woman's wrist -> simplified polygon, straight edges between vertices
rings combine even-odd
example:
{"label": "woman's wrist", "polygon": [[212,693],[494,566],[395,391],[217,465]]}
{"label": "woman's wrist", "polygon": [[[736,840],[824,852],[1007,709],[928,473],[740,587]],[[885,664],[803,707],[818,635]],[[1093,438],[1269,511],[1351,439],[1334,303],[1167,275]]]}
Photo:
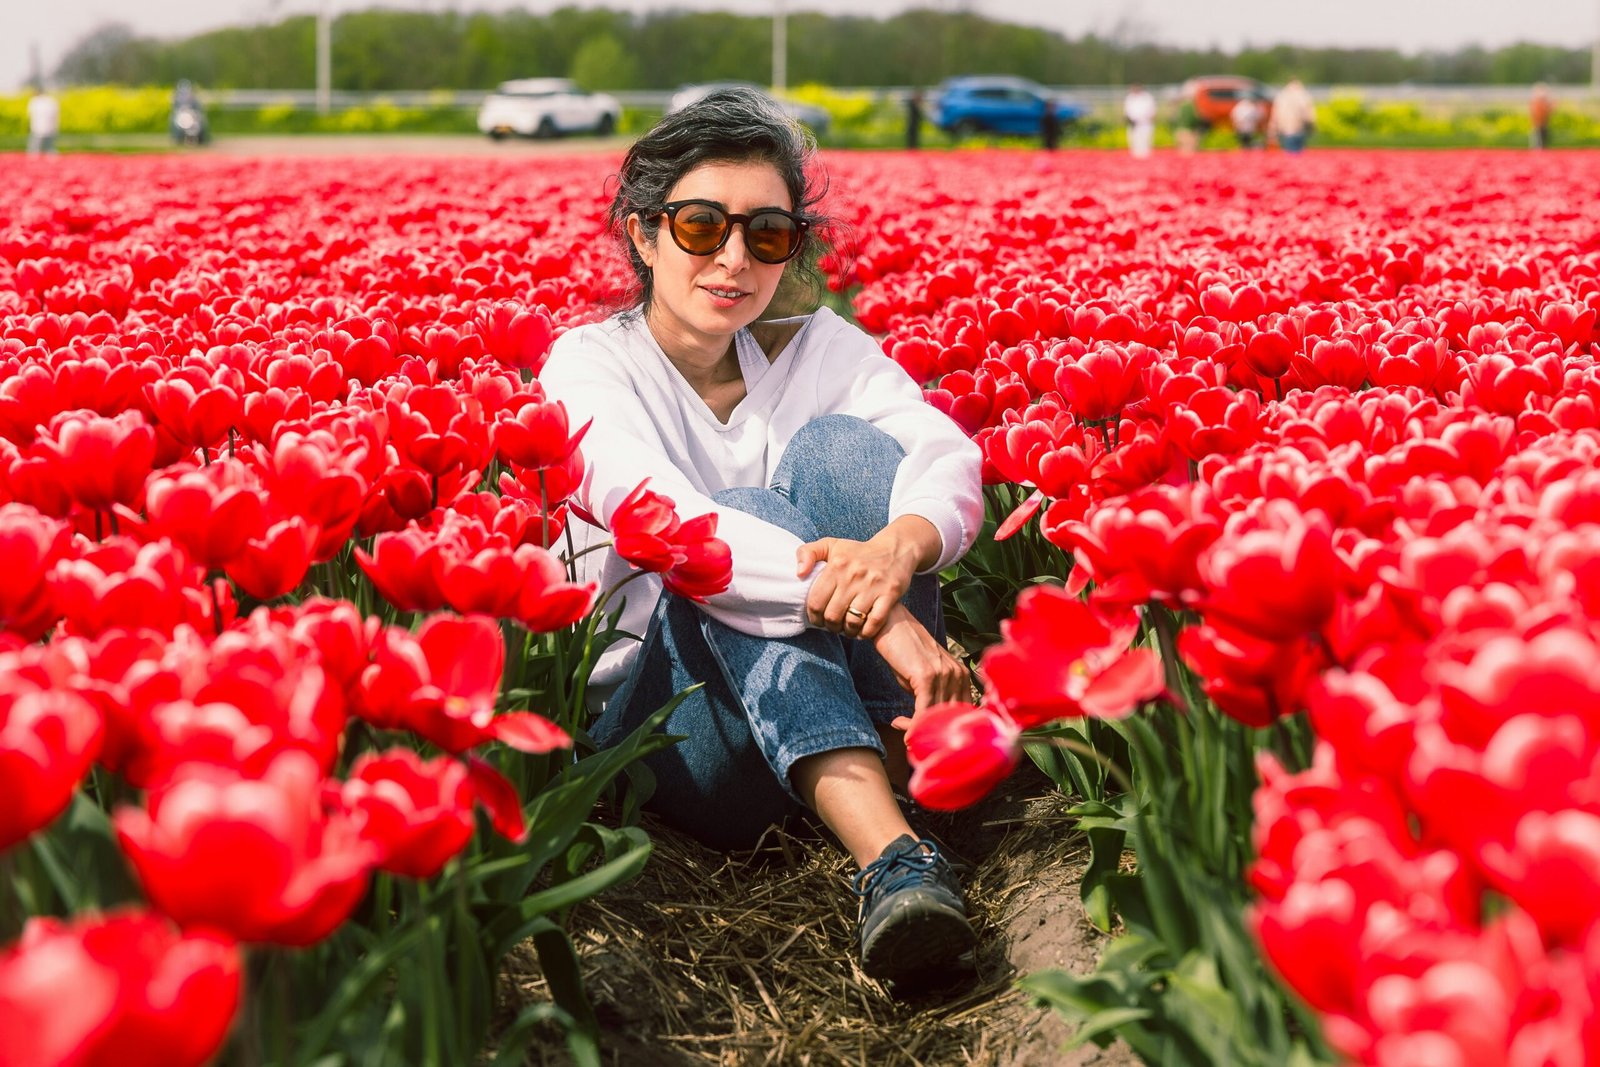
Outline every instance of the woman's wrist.
{"label": "woman's wrist", "polygon": [[932,523],[920,516],[906,515],[894,520],[875,537],[888,542],[892,553],[906,564],[909,574],[914,575],[933,565],[938,559],[943,547],[942,535]]}

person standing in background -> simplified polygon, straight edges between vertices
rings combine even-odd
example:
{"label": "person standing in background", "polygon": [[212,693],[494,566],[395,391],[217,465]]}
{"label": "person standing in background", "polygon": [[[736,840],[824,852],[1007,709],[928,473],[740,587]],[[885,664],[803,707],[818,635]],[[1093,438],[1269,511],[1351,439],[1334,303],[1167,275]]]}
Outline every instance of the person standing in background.
{"label": "person standing in background", "polygon": [[1530,146],[1538,151],[1547,148],[1549,144],[1549,129],[1554,107],[1548,88],[1544,83],[1538,83],[1533,86],[1529,107],[1530,123]]}
{"label": "person standing in background", "polygon": [[906,148],[914,150],[920,148],[920,134],[924,115],[922,94],[920,89],[913,89],[906,101]]}
{"label": "person standing in background", "polygon": [[1148,158],[1152,151],[1157,107],[1156,99],[1142,84],[1131,85],[1124,101],[1124,118],[1127,129],[1129,150],[1133,158],[1140,159]]}
{"label": "person standing in background", "polygon": [[1230,118],[1238,144],[1242,148],[1249,149],[1256,147],[1256,138],[1260,127],[1263,111],[1261,104],[1251,96],[1243,96],[1234,105],[1230,113]]}
{"label": "person standing in background", "polygon": [[29,132],[27,152],[31,155],[54,154],[56,150],[56,142],[59,132],[59,103],[42,85],[28,101],[27,111],[29,123]]}
{"label": "person standing in background", "polygon": [[1046,95],[1043,101],[1043,109],[1041,113],[1040,124],[1041,141],[1043,148],[1049,151],[1055,150],[1059,144],[1060,134],[1060,117],[1057,107],[1057,102],[1053,96]]}
{"label": "person standing in background", "polygon": [[1274,100],[1270,120],[1270,127],[1283,149],[1292,154],[1302,151],[1315,123],[1315,105],[1308,90],[1299,79],[1290,79]]}

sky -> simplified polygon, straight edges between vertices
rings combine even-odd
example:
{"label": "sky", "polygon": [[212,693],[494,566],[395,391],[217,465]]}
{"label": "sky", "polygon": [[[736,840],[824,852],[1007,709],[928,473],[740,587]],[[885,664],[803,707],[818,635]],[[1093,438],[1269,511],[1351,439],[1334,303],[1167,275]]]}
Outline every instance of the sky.
{"label": "sky", "polygon": [[[1406,51],[1455,48],[1475,43],[1491,47],[1522,40],[1571,46],[1587,44],[1600,33],[1600,0],[918,0],[605,0],[594,5],[642,11],[676,8],[722,9],[745,14],[769,14],[782,3],[789,9],[886,16],[913,6],[968,9],[993,18],[1048,27],[1074,36],[1090,32],[1121,35],[1181,46],[1218,46],[1231,50],[1246,44],[1296,43],[1309,45],[1397,47]],[[0,89],[19,86],[29,75],[34,47],[47,74],[77,39],[107,21],[122,21],[146,36],[182,36],[222,26],[274,20],[287,15],[314,12],[324,2],[335,12],[381,6],[415,10],[502,10],[521,6],[541,12],[560,5],[547,0],[61,0],[0,0]]]}

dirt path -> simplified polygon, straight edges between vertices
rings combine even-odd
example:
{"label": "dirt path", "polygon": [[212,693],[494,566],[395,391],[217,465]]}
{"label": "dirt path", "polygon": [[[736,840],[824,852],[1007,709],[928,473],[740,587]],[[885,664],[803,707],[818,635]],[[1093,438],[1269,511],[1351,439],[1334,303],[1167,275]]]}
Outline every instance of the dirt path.
{"label": "dirt path", "polygon": [[[1087,921],[1077,892],[1085,846],[1064,812],[1069,803],[1025,762],[1025,768],[992,797],[965,813],[926,816],[919,829],[934,833],[964,864],[963,881],[980,940],[976,977],[964,987],[912,1001],[897,1000],[859,972],[855,960],[853,899],[848,889],[849,864],[827,841],[782,835],[755,857],[726,857],[652,826],[657,850],[638,879],[578,907],[569,925],[604,1034],[603,1062],[621,1067],[742,1067],[746,1064],[900,1067],[1137,1067],[1138,1061],[1124,1045],[1062,1051],[1071,1029],[1052,1012],[1034,1006],[1014,984],[1019,976],[1054,967],[1082,974],[1094,968],[1106,938]],[[522,948],[509,961],[500,1012],[506,1021],[529,1002],[549,998],[534,956]],[[527,1062],[552,1067],[565,1061],[557,1040],[539,1042]]]}

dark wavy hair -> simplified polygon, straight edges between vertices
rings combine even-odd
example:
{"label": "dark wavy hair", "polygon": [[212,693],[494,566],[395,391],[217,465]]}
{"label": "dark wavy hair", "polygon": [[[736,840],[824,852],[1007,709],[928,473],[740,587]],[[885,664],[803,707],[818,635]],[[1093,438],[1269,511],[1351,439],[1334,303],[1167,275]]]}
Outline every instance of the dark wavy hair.
{"label": "dark wavy hair", "polygon": [[804,127],[784,113],[770,98],[756,88],[732,87],[714,91],[693,104],[665,116],[629,149],[616,179],[615,193],[608,214],[608,226],[628,261],[636,281],[620,300],[625,307],[647,310],[653,296],[653,276],[627,234],[627,218],[638,214],[645,237],[654,242],[659,234],[662,208],[671,189],[689,172],[706,163],[766,162],[775,167],[790,193],[793,211],[812,223],[800,253],[789,263],[768,314],[786,314],[817,303],[824,279],[816,264],[826,248],[825,232],[831,221],[816,210],[826,191],[826,180],[815,162],[816,144]]}

